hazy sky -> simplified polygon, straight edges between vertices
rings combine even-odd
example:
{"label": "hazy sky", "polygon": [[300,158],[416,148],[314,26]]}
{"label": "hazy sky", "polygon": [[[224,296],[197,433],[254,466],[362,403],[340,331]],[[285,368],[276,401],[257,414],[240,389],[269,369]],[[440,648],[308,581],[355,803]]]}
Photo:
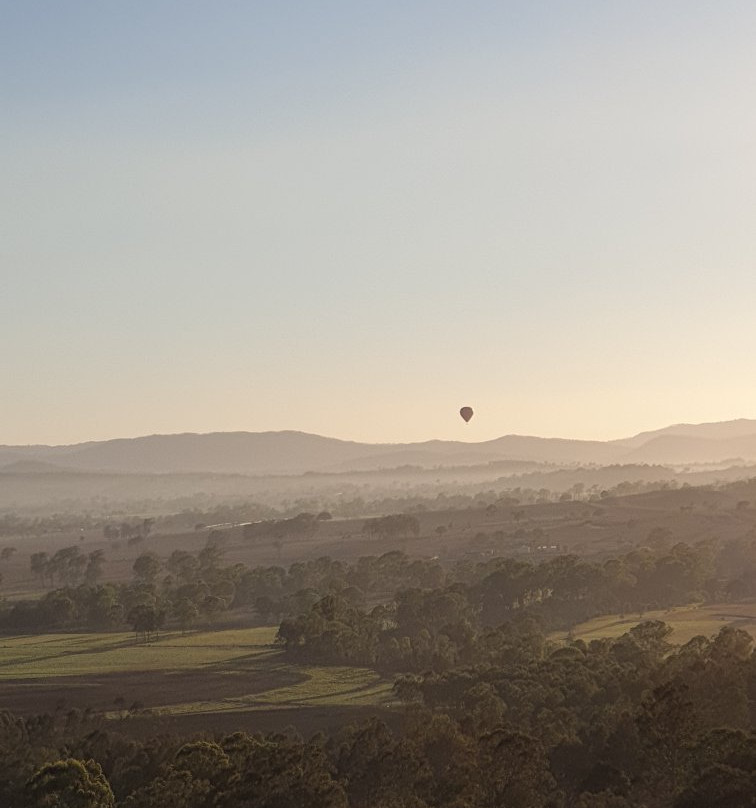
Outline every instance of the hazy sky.
{"label": "hazy sky", "polygon": [[[447,2],[443,0],[163,1],[0,0],[0,274],[0,326],[4,379],[0,392],[0,443],[67,442],[161,432],[294,429],[359,440],[486,439],[509,433],[608,439],[667,424],[756,416],[756,4],[749,2],[549,0]],[[477,413],[467,426],[456,413],[466,403]]]}

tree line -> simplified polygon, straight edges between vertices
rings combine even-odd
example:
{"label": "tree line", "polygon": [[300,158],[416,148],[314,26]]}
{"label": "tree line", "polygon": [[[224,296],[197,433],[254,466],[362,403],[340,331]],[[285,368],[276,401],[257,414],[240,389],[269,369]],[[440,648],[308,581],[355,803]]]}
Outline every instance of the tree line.
{"label": "tree line", "polygon": [[140,554],[132,564],[132,579],[127,582],[102,582],[103,549],[84,554],[76,544],[51,554],[40,552],[31,555],[30,567],[42,585],[54,587],[40,598],[0,603],[0,630],[11,632],[41,632],[60,629],[113,630],[129,626],[145,641],[167,626],[184,631],[213,622],[232,610],[246,610],[254,622],[265,624],[278,623],[284,616],[302,614],[326,594],[335,594],[350,603],[363,604],[390,599],[393,593],[402,588],[439,586],[447,576],[438,561],[411,558],[397,551],[377,556],[365,556],[350,565],[327,557],[292,564],[288,567],[223,563],[224,549],[211,532],[207,545],[196,553],[177,549],[164,559],[151,550]]}
{"label": "tree line", "polygon": [[363,664],[385,672],[447,670],[462,664],[491,664],[504,653],[511,653],[510,640],[518,625],[537,626],[541,632],[566,629],[596,616],[614,613],[638,613],[690,603],[756,595],[756,537],[750,534],[742,539],[722,546],[711,540],[692,546],[680,542],[667,550],[644,548],[602,562],[585,561],[573,555],[559,556],[537,564],[510,558],[498,558],[479,564],[461,562],[449,573],[441,587],[401,589],[392,600],[366,608],[332,592],[311,606],[309,611],[282,620],[277,638],[293,659],[324,664]]}

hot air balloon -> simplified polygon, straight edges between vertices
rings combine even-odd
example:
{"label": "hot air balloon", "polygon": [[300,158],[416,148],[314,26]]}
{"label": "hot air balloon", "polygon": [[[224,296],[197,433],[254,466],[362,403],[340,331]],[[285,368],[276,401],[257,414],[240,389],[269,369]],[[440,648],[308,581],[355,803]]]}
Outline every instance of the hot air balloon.
{"label": "hot air balloon", "polygon": [[465,406],[460,409],[460,415],[464,420],[465,422],[469,422],[473,415],[473,410],[470,406]]}

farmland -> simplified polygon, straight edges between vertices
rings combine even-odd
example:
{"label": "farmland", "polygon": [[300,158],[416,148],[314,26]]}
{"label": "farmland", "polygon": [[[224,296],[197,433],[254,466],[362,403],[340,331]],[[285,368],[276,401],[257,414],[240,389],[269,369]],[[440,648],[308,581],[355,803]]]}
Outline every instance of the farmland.
{"label": "farmland", "polygon": [[582,623],[574,627],[570,633],[558,632],[551,635],[552,639],[565,641],[570,637],[588,642],[595,639],[619,637],[641,622],[655,620],[664,621],[672,630],[669,641],[680,646],[696,636],[710,637],[715,634],[725,625],[744,630],[756,637],[756,602],[744,603],[740,602],[703,605],[692,605],[645,612],[641,615],[605,615]]}
{"label": "farmland", "polygon": [[[168,632],[149,643],[137,642],[132,632],[88,633],[65,633],[4,637],[0,642],[0,707],[24,713],[90,708],[112,720],[127,717],[135,724],[158,726],[168,719],[212,728],[234,718],[307,726],[319,708],[335,711],[369,708],[384,711],[390,708],[392,681],[367,668],[347,666],[321,666],[292,664],[275,643],[275,626],[182,633]],[[672,628],[671,642],[680,646],[696,635],[713,636],[725,624],[756,634],[756,603],[723,603],[711,605],[693,605],[630,615],[605,615],[575,626],[570,633],[554,632],[549,637],[554,642],[616,638],[644,620],[662,620]]]}
{"label": "farmland", "polygon": [[189,634],[167,633],[151,643],[136,642],[133,633],[120,632],[97,634],[53,634],[2,638],[0,645],[0,707],[22,713],[91,708],[114,720],[128,716],[140,724],[160,725],[162,719],[204,716],[203,726],[216,726],[210,715],[264,712],[268,722],[280,711],[283,724],[298,723],[293,712],[308,726],[308,709],[322,707],[337,708],[379,707],[390,695],[391,684],[369,669],[350,667],[322,668],[288,663],[274,643],[275,627],[194,632]]}

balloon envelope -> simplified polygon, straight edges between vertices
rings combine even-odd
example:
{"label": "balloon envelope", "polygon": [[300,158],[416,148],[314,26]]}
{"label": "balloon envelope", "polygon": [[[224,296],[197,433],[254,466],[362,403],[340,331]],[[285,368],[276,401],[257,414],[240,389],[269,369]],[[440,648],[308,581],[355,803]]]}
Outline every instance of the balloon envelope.
{"label": "balloon envelope", "polygon": [[473,415],[473,411],[471,407],[465,406],[460,409],[460,415],[464,420],[465,422],[469,422]]}

